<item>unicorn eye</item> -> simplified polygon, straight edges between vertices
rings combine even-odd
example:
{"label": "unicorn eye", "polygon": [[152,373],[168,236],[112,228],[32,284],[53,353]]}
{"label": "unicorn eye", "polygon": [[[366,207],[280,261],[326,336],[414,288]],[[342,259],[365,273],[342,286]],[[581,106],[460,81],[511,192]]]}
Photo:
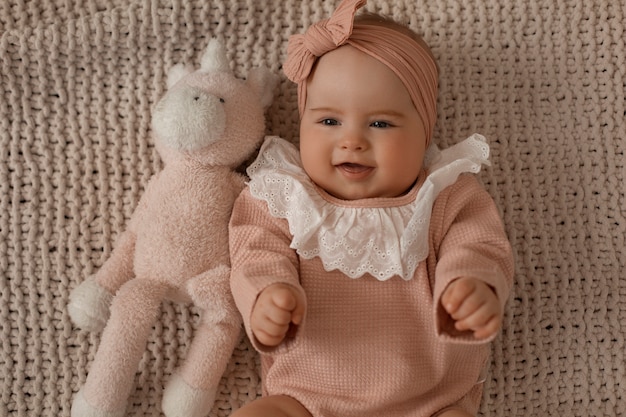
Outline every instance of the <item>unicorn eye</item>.
{"label": "unicorn eye", "polygon": [[220,98],[219,100],[221,103],[225,103],[225,99],[224,98]]}

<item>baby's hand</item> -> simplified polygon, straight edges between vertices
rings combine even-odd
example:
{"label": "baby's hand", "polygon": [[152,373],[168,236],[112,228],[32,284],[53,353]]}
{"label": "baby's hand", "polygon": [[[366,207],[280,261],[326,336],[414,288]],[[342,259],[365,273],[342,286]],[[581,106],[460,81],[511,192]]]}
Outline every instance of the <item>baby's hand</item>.
{"label": "baby's hand", "polygon": [[444,292],[441,299],[442,306],[455,321],[455,328],[461,331],[470,330],[474,332],[475,338],[480,339],[487,338],[495,334],[500,328],[502,320],[502,307],[493,289],[483,282],[474,278],[465,277],[453,281]]}
{"label": "baby's hand", "polygon": [[273,284],[262,291],[256,302],[251,315],[251,329],[258,342],[265,346],[272,347],[279,345],[285,338],[293,325],[300,325],[304,312],[304,301],[298,291],[288,285],[280,284]]}

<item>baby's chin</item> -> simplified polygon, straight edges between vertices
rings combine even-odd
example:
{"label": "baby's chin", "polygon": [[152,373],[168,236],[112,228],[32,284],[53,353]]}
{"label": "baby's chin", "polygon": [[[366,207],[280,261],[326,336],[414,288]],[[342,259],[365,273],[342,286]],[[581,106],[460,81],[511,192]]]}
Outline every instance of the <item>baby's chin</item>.
{"label": "baby's chin", "polygon": [[344,175],[334,176],[326,176],[322,178],[315,178],[309,173],[309,178],[317,187],[330,196],[340,200],[349,201],[369,199],[388,198],[394,198],[403,196],[410,192],[413,188],[417,180],[409,181],[379,181],[372,175],[363,179],[355,180],[346,179]]}
{"label": "baby's chin", "polygon": [[331,196],[340,200],[351,201],[381,198],[393,198],[402,196],[406,194],[410,191],[411,187],[400,191],[388,190],[360,189],[356,187],[350,188],[335,188],[331,187],[323,190]]}

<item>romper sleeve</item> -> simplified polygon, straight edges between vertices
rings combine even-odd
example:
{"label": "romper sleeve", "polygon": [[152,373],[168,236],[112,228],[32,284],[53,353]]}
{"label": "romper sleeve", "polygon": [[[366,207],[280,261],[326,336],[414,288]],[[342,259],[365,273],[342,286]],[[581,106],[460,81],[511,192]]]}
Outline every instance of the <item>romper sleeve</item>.
{"label": "romper sleeve", "polygon": [[245,188],[235,202],[229,226],[229,241],[231,261],[231,290],[237,307],[241,313],[246,332],[256,350],[265,353],[269,353],[287,347],[288,341],[275,348],[269,349],[259,344],[250,330],[250,318],[253,307],[259,294],[268,286],[277,283],[283,283],[292,286],[304,294],[299,282],[299,262],[295,251],[290,248],[291,237],[286,220],[274,218],[270,215],[265,202],[254,198],[250,193],[248,188]]}
{"label": "romper sleeve", "polygon": [[436,260],[434,284],[434,307],[437,333],[442,337],[451,341],[467,343],[483,343],[491,341],[495,336],[488,339],[476,340],[470,331],[460,332],[454,328],[454,322],[441,305],[441,297],[446,287],[454,280],[461,277],[469,276],[482,280],[494,290],[503,308],[508,298],[513,282],[514,264],[511,246],[507,238],[502,221],[494,201],[473,175],[461,175],[457,182],[442,192],[435,203],[431,220],[431,244],[436,254]]}

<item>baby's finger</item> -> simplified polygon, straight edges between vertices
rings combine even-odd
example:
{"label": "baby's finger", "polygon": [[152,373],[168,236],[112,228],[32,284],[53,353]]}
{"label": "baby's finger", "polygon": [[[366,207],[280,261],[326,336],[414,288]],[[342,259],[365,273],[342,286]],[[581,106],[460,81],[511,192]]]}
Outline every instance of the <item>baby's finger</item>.
{"label": "baby's finger", "polygon": [[272,308],[267,308],[263,313],[263,318],[268,324],[272,324],[276,326],[288,326],[292,319],[292,311],[282,309],[272,305]]}
{"label": "baby's finger", "polygon": [[289,312],[289,321],[296,325],[301,324],[305,310],[305,302],[302,294],[293,288],[285,286],[281,288],[272,295],[272,302],[278,307]]}
{"label": "baby's finger", "polygon": [[484,339],[490,337],[499,331],[501,326],[501,318],[498,316],[494,316],[486,325],[481,328],[475,330],[474,335],[476,339]]}
{"label": "baby's finger", "polygon": [[474,315],[479,311],[487,305],[486,301],[479,297],[475,296],[469,296],[462,302],[455,312],[451,314],[452,318],[456,320],[464,320],[469,318]]}
{"label": "baby's finger", "polygon": [[271,298],[272,303],[277,307],[285,311],[292,312],[297,306],[297,300],[294,294],[292,289],[285,286],[280,286],[273,291]]}
{"label": "baby's finger", "polygon": [[476,339],[483,339],[491,337],[499,331],[501,326],[501,318],[496,315],[490,318],[484,325],[477,327],[471,327],[465,330],[472,330]]}
{"label": "baby's finger", "polygon": [[500,320],[498,312],[493,310],[489,304],[484,304],[479,308],[474,311],[474,312],[459,320],[455,323],[455,327],[459,330],[468,330],[477,331],[484,328],[490,328],[494,327],[499,328],[499,324]]}
{"label": "baby's finger", "polygon": [[[251,317],[251,328],[253,333],[259,342],[268,346],[274,346],[279,344],[284,338],[289,326],[289,319],[284,323],[280,323],[270,317],[278,311],[280,315],[280,309],[266,309],[262,311],[256,311]],[[282,312],[282,314],[287,314],[289,313]]]}
{"label": "baby's finger", "polygon": [[452,282],[444,292],[441,299],[442,304],[445,310],[451,315],[455,315],[464,302],[475,289],[473,281],[461,278]]}
{"label": "baby's finger", "polygon": [[258,328],[257,330],[253,331],[254,335],[259,342],[263,345],[272,347],[280,344],[283,340],[285,336],[285,332],[281,332],[275,333],[272,331],[267,331],[267,327],[263,328]]}

